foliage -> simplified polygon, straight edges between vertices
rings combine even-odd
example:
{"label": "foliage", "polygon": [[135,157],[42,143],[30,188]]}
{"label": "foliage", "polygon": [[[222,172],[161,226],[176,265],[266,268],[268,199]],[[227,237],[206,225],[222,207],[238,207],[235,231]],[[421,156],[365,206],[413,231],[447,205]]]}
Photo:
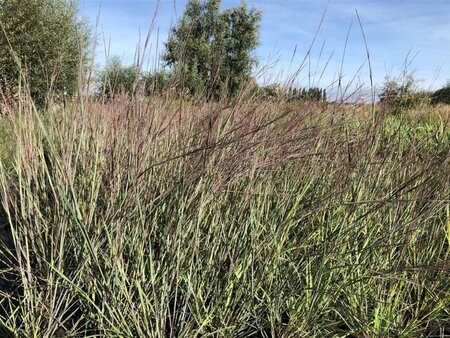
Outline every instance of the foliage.
{"label": "foliage", "polygon": [[288,101],[305,101],[326,102],[326,90],[317,87],[309,88],[300,88],[294,87],[284,88],[278,84],[273,84],[266,86],[259,89],[260,96],[264,98],[277,98],[284,97],[288,99]]}
{"label": "foliage", "polygon": [[282,87],[278,84],[271,84],[260,88],[259,91],[259,92],[263,98],[280,98],[284,93],[284,91]]}
{"label": "foliage", "polygon": [[441,103],[446,104],[450,104],[450,79],[443,87],[437,90],[432,94],[432,98],[431,101],[433,104],[437,104]]}
{"label": "foliage", "polygon": [[109,98],[120,93],[125,93],[129,95],[135,93],[142,83],[139,71],[135,65],[131,65],[127,66],[123,64],[121,59],[117,56],[115,56],[108,60],[104,68],[100,73],[98,77],[98,82],[99,92]]}
{"label": "foliage", "polygon": [[420,337],[449,335],[450,196],[450,141],[444,119],[430,127],[412,120],[406,115],[381,117],[374,125],[365,115],[342,114],[341,124],[330,127],[336,108],[314,110],[313,104],[298,102],[295,111],[289,102],[264,100],[239,102],[199,102],[186,105],[153,95],[146,100],[96,102],[89,100],[68,106],[65,114],[50,109],[44,119],[27,105],[20,105],[27,111],[9,117],[16,141],[14,162],[8,171],[0,161],[0,223],[12,227],[12,253],[0,250],[0,257],[6,257],[0,275],[0,335],[18,337],[345,337]]}
{"label": "foliage", "polygon": [[[96,100],[82,96],[69,103],[63,114],[53,105],[40,115],[22,87],[17,110],[0,117],[0,337],[9,337],[389,337],[429,337],[450,335],[450,264],[450,136],[447,106],[432,107],[443,111],[426,117],[406,113],[413,106],[404,97],[423,95],[409,82],[387,83],[382,101],[405,112],[399,115],[378,114],[370,119],[371,107],[357,115],[346,106],[311,104],[322,90],[291,90],[300,101],[273,100],[269,97],[286,97],[288,91],[276,84],[260,89],[255,80],[250,78],[249,91],[263,94],[231,102],[227,99],[188,101],[157,95],[181,81],[195,93],[200,89],[216,98],[225,90],[245,98],[241,82],[234,90],[231,81],[221,73],[228,56],[213,52],[230,43],[218,33],[211,42],[203,36],[203,28],[220,26],[216,16],[234,11],[219,12],[219,1],[191,1],[178,29],[181,36],[198,36],[185,46],[195,63],[172,63],[174,73],[162,71],[141,76],[135,66],[125,66],[118,57],[112,58],[100,75],[99,89],[108,96],[145,89],[149,97],[144,100]],[[212,73],[223,82],[211,81]],[[338,121],[335,109],[343,109]]]}
{"label": "foliage", "polygon": [[151,96],[157,94],[161,94],[169,90],[171,86],[175,85],[175,78],[173,73],[164,69],[162,70],[148,73],[143,75],[143,79],[142,80],[144,84],[145,92],[146,96]]}
{"label": "foliage", "polygon": [[173,28],[166,45],[166,51],[164,58],[168,65],[172,66],[180,82],[181,87],[186,87],[193,94],[204,94],[208,97],[220,97],[221,95],[236,94],[245,82],[249,81],[252,67],[257,61],[251,54],[258,44],[259,21],[261,20],[261,12],[255,9],[248,10],[246,3],[242,2],[240,6],[224,11],[220,10],[221,0],[206,0],[202,2],[198,0],[189,0],[182,18],[177,26]]}
{"label": "foliage", "polygon": [[430,93],[418,90],[417,82],[418,82],[413,73],[403,72],[401,76],[397,78],[386,77],[381,94],[379,95],[380,101],[384,106],[388,108],[389,112],[395,115],[400,113],[408,109],[414,108],[424,104],[429,104],[431,100]]}
{"label": "foliage", "polygon": [[0,162],[2,162],[4,166],[9,167],[13,161],[14,155],[15,141],[13,133],[13,127],[9,120],[4,117],[0,116]]}
{"label": "foliage", "polygon": [[21,84],[21,78],[25,80],[33,98],[37,104],[43,105],[53,93],[62,93],[65,87],[69,94],[74,93],[80,73],[80,66],[85,60],[88,44],[89,31],[85,22],[77,17],[77,1],[55,0],[1,0],[0,8],[0,85],[18,91]]}
{"label": "foliage", "polygon": [[291,100],[304,100],[309,101],[326,102],[327,98],[326,93],[326,89],[322,89],[317,87],[309,88],[303,88],[289,87],[288,92],[288,98]]}

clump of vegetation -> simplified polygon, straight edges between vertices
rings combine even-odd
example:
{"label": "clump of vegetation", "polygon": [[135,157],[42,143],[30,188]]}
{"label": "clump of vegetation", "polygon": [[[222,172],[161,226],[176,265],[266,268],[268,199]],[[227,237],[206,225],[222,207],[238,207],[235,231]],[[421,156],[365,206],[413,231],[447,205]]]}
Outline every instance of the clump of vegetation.
{"label": "clump of vegetation", "polygon": [[16,287],[1,299],[0,326],[13,336],[111,336],[195,337],[201,335],[281,337],[350,335],[361,336],[422,336],[443,334],[449,325],[448,266],[450,247],[448,230],[450,186],[449,139],[440,134],[432,144],[424,134],[418,134],[417,124],[394,116],[378,119],[375,125],[362,117],[350,117],[333,122],[333,107],[318,114],[311,102],[298,102],[294,112],[289,102],[269,100],[226,102],[200,102],[182,105],[156,96],[143,100],[73,102],[64,114],[51,110],[44,119],[33,109],[9,117],[17,143],[15,159],[10,169],[0,166],[0,193],[6,219],[13,229],[16,263],[0,274]]}
{"label": "clump of vegetation", "polygon": [[303,88],[289,87],[287,93],[288,98],[291,100],[303,100],[321,102],[326,102],[327,100],[326,89],[318,88],[319,87],[307,88]]}
{"label": "clump of vegetation", "polygon": [[248,9],[246,3],[242,2],[240,6],[222,11],[220,0],[190,0],[180,21],[172,30],[168,40],[165,44],[166,50],[162,59],[169,68],[161,71],[146,73],[134,65],[128,66],[123,65],[120,59],[115,57],[109,61],[99,76],[99,91],[110,97],[112,92],[123,92],[130,94],[138,88],[144,88],[145,94],[150,95],[164,92],[172,87],[179,93],[187,92],[190,96],[196,96],[208,99],[219,99],[223,97],[235,97],[248,83],[252,82],[251,73],[257,60],[252,54],[259,41],[259,23],[261,19],[261,12],[255,9]]}
{"label": "clump of vegetation", "polygon": [[14,136],[11,123],[6,119],[0,117],[0,162],[3,162],[3,166],[9,167],[13,161],[15,146]]}
{"label": "clump of vegetation", "polygon": [[421,105],[427,105],[431,103],[431,95],[427,92],[418,90],[417,82],[418,82],[414,74],[404,71],[400,77],[394,78],[386,77],[382,92],[379,96],[381,102],[389,111],[392,114],[398,115],[404,111],[415,108]]}
{"label": "clump of vegetation", "polygon": [[450,81],[448,81],[446,85],[445,85],[441,88],[435,91],[432,96],[431,102],[434,104],[440,104],[438,103],[445,104],[450,104]]}
{"label": "clump of vegetation", "polygon": [[139,90],[142,85],[141,75],[137,66],[133,65],[125,66],[119,57],[115,56],[108,60],[104,68],[100,73],[98,77],[98,92],[107,98],[111,98],[115,95],[123,93],[126,94],[131,95],[135,94],[137,90]]}
{"label": "clump of vegetation", "polygon": [[40,105],[47,103],[53,94],[57,93],[61,94],[65,91],[71,94],[77,90],[80,73],[80,64],[85,63],[87,54],[89,31],[85,22],[78,19],[77,1],[55,0],[2,0],[0,6],[0,88],[7,88],[17,93],[25,82],[30,91],[34,102]]}
{"label": "clump of vegetation", "polygon": [[150,96],[162,94],[166,92],[170,91],[171,88],[175,88],[177,84],[177,80],[172,72],[164,69],[160,70],[143,74],[143,79],[145,91],[145,95]]}
{"label": "clump of vegetation", "polygon": [[257,47],[259,40],[259,22],[261,18],[261,12],[255,9],[248,10],[245,1],[240,6],[224,11],[220,10],[221,0],[209,0],[205,1],[189,0],[182,19],[172,31],[166,44],[166,52],[163,58],[168,65],[172,67],[179,81],[179,85],[182,89],[187,88],[191,94],[201,94],[209,98],[227,95],[236,95],[243,85],[249,81],[252,69],[257,60],[250,53]]}

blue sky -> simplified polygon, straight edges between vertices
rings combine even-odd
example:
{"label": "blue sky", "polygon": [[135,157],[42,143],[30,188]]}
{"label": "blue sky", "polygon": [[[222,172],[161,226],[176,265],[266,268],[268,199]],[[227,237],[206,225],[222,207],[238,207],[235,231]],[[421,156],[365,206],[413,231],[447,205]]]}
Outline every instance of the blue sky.
{"label": "blue sky", "polygon": [[[344,83],[369,84],[369,74],[365,46],[355,11],[357,10],[362,22],[370,54],[374,81],[380,86],[386,74],[395,76],[400,72],[408,55],[412,60],[409,70],[414,71],[424,89],[435,89],[444,84],[450,77],[450,0],[400,0],[396,1],[382,0],[258,0],[246,0],[249,6],[263,10],[263,19],[261,23],[260,46],[255,52],[264,71],[258,81],[267,82],[275,79],[284,80],[300,67],[311,44],[325,10],[325,17],[310,54],[296,80],[298,86],[316,85],[325,87],[336,81],[341,73]],[[156,21],[151,37],[146,65],[149,69],[154,68],[155,62],[172,25],[181,17],[187,0],[160,0],[158,5],[158,0],[80,0],[80,13],[89,19],[94,26],[99,13],[99,45],[97,49],[97,65],[103,65],[105,60],[104,50],[109,49],[109,55],[118,55],[128,64],[133,63],[139,39],[144,41],[157,11]],[[241,0],[223,0],[222,4],[225,9],[238,5]],[[350,25],[350,31],[343,64],[344,45]],[[296,53],[291,63],[294,49]]]}

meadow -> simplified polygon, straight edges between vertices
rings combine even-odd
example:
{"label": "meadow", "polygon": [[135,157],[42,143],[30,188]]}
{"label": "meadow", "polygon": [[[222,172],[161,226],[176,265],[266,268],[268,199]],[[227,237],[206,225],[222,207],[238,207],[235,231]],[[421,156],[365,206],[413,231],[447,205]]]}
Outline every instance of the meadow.
{"label": "meadow", "polygon": [[1,337],[429,337],[450,336],[450,107],[423,106],[394,116],[378,105],[346,105],[254,98],[244,94],[233,102],[172,99],[163,95],[147,98],[120,96],[106,102],[89,98],[76,99],[64,109],[59,105],[40,112],[25,95],[16,107],[0,117],[0,182],[2,241],[0,332]]}

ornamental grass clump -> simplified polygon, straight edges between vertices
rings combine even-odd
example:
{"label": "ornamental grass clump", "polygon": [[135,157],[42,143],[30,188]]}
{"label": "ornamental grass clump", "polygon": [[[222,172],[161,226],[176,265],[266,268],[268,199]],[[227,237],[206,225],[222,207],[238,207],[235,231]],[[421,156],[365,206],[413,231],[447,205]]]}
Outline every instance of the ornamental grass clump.
{"label": "ornamental grass clump", "polygon": [[448,211],[450,194],[450,144],[444,136],[448,126],[442,125],[443,134],[432,143],[412,132],[416,126],[407,119],[380,116],[370,119],[371,111],[353,111],[351,106],[255,98],[235,101],[184,101],[166,96],[143,98],[118,95],[108,102],[80,97],[69,104],[64,113],[56,108],[40,113],[24,95],[19,109],[5,116],[14,134],[14,151],[9,165],[0,164],[1,221],[10,228],[10,245],[2,245],[0,324],[2,336],[23,337],[119,337],[281,337],[350,335],[363,337],[386,336],[445,336],[450,326]]}

